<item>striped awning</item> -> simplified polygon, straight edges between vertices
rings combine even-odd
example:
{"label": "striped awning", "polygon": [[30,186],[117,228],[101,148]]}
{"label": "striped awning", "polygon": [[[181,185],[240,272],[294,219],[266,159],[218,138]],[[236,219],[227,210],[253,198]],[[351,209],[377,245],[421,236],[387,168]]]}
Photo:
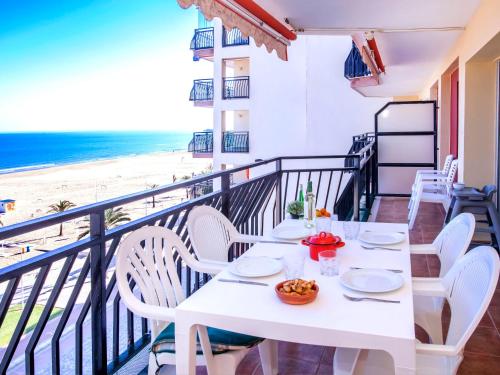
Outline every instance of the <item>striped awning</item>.
{"label": "striped awning", "polygon": [[287,47],[290,43],[290,40],[296,40],[296,34],[290,30],[266,11],[251,0],[177,0],[178,4],[185,9],[195,5],[208,21],[216,17],[220,18],[223,24],[227,29],[238,28],[245,37],[252,37],[256,45],[260,47],[264,45],[270,54],[274,49],[280,59],[287,61]]}

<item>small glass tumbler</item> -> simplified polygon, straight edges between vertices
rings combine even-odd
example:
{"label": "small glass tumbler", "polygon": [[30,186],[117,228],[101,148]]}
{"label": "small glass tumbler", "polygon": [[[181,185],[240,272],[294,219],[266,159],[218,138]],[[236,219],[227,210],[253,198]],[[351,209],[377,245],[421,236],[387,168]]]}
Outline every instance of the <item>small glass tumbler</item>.
{"label": "small glass tumbler", "polygon": [[338,265],[338,261],[336,255],[336,250],[327,250],[319,253],[318,255],[320,267],[320,271],[321,275],[328,276],[335,276],[339,274]]}
{"label": "small glass tumbler", "polygon": [[287,280],[297,279],[302,277],[304,273],[305,256],[300,254],[291,254],[285,256],[283,260],[284,264],[286,279]]}
{"label": "small glass tumbler", "polygon": [[331,220],[329,217],[318,217],[320,218],[316,218],[316,232],[318,233],[323,232],[327,232],[327,233],[331,232],[332,221]]}
{"label": "small glass tumbler", "polygon": [[355,221],[347,221],[343,223],[344,235],[346,240],[356,240],[358,236],[360,228],[360,223]]}

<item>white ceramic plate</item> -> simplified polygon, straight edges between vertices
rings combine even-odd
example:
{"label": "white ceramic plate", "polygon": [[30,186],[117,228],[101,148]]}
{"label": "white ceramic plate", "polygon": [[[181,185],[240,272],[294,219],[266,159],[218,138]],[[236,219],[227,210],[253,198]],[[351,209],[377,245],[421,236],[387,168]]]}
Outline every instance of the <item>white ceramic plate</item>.
{"label": "white ceramic plate", "polygon": [[281,261],[268,257],[263,257],[250,256],[248,257],[242,257],[234,261],[229,265],[228,270],[233,274],[238,276],[247,277],[261,277],[273,275],[281,271],[283,266]]}
{"label": "white ceramic plate", "polygon": [[357,238],[361,241],[369,244],[380,245],[390,245],[399,243],[405,240],[407,238],[404,234],[396,232],[384,232],[366,231],[361,233]]}
{"label": "white ceramic plate", "polygon": [[274,238],[288,240],[296,240],[305,238],[310,235],[310,229],[309,229],[302,225],[298,225],[296,226],[287,226],[277,227],[272,231],[272,235]]}
{"label": "white ceramic plate", "polygon": [[356,291],[372,293],[390,292],[398,289],[403,285],[404,281],[401,275],[382,269],[360,269],[358,270],[349,270],[340,276],[340,281],[343,286]]}

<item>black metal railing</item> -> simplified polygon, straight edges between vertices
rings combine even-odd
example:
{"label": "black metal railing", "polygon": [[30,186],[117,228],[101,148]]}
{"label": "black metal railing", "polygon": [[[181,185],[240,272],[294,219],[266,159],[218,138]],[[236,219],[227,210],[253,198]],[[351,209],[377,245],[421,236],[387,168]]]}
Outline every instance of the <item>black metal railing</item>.
{"label": "black metal railing", "polygon": [[[6,348],[0,348],[0,373],[51,373],[55,374],[88,373],[102,374],[114,372],[150,342],[148,320],[137,317],[124,307],[117,292],[114,257],[122,238],[138,228],[148,225],[163,226],[175,231],[192,251],[186,225],[187,217],[191,209],[198,205],[211,205],[227,216],[241,233],[258,235],[280,223],[285,216],[286,203],[297,198],[299,183],[314,182],[317,206],[335,210],[341,219],[345,219],[349,211],[354,220],[358,220],[363,193],[370,198],[373,184],[374,143],[370,142],[356,153],[345,155],[276,157],[229,170],[203,175],[164,186],[0,228],[0,241],[13,241],[20,236],[34,236],[39,231],[69,221],[88,219],[90,235],[79,240],[75,239],[63,246],[37,256],[0,269],[0,330],[4,329],[5,319],[14,305],[20,307],[14,327]],[[107,228],[106,217],[107,210],[143,202],[155,196],[158,201],[198,186],[205,186],[190,199],[145,215],[119,226]],[[176,266],[187,297],[208,280],[208,276],[188,269],[176,253]],[[248,170],[252,179],[231,185],[231,175]],[[237,257],[247,249],[246,245],[233,247],[230,258]],[[56,305],[63,310],[56,317],[52,314]],[[354,159],[353,166],[345,167],[345,159]],[[32,320],[35,306],[42,308]],[[350,175],[346,184],[343,175]],[[29,322],[31,330],[26,329]]]}
{"label": "black metal railing", "polygon": [[199,79],[193,81],[193,86],[190,93],[189,101],[213,101],[214,94],[213,85],[213,79]]}
{"label": "black metal railing", "polygon": [[222,153],[249,153],[249,131],[227,131],[222,133]]}
{"label": "black metal railing", "polygon": [[241,32],[238,28],[233,28],[233,29],[229,31],[224,27],[222,29],[222,47],[236,46],[249,45],[249,39],[248,37],[244,37]]}
{"label": "black metal railing", "polygon": [[214,27],[208,27],[206,28],[202,28],[196,29],[190,45],[190,49],[193,50],[209,49],[214,48]]}
{"label": "black metal railing", "polygon": [[231,77],[223,78],[222,95],[223,99],[232,99],[249,98],[250,90],[250,83],[249,76],[241,76],[237,77]]}
{"label": "black metal railing", "polygon": [[371,76],[372,74],[368,66],[364,63],[361,55],[357,47],[353,41],[351,50],[344,64],[344,76],[348,79],[352,79],[362,77]]}
{"label": "black metal railing", "polygon": [[194,132],[193,137],[188,146],[188,151],[195,153],[213,153],[213,132],[209,131],[205,132]]}

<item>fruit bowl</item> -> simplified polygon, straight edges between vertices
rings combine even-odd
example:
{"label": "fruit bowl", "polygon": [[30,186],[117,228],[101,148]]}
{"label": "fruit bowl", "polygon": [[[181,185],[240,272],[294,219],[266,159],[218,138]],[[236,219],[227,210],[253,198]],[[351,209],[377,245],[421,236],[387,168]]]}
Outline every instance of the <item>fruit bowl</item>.
{"label": "fruit bowl", "polygon": [[283,303],[294,305],[300,305],[307,304],[313,302],[316,298],[319,291],[319,288],[317,284],[314,284],[309,292],[305,294],[292,293],[288,293],[280,291],[283,287],[284,284],[294,280],[287,280],[277,284],[275,287],[275,290],[278,297]]}

